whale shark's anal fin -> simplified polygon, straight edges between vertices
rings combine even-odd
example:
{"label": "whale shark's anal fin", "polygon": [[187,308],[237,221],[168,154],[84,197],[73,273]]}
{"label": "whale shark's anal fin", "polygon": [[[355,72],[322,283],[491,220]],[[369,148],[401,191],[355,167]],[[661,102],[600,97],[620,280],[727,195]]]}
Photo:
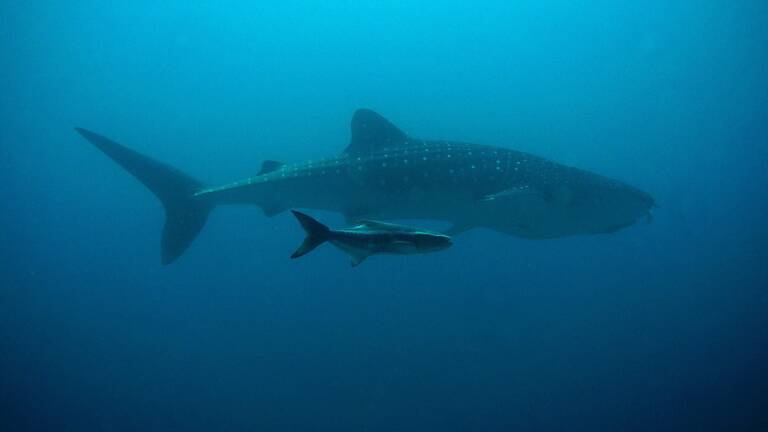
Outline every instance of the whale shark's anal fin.
{"label": "whale shark's anal fin", "polygon": [[155,194],[164,206],[166,217],[161,240],[161,262],[165,265],[174,261],[187,249],[204,225],[213,206],[207,199],[194,197],[195,192],[203,188],[203,184],[178,169],[141,154],[100,135],[82,128],[74,128],[78,133],[130,173]]}

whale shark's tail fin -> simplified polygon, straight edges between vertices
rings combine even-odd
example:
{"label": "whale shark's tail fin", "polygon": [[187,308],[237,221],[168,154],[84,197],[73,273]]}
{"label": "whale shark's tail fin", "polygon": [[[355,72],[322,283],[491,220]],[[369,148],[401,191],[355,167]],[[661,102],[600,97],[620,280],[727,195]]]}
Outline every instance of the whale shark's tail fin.
{"label": "whale shark's tail fin", "polygon": [[331,231],[328,227],[307,215],[292,209],[292,212],[302,226],[306,233],[306,236],[303,243],[299,247],[291,256],[292,259],[305,255],[329,239]]}
{"label": "whale shark's tail fin", "polygon": [[164,206],[166,217],[162,235],[161,248],[162,254],[161,261],[163,265],[173,262],[187,249],[204,225],[213,206],[211,202],[202,198],[195,198],[194,193],[202,188],[203,184],[175,168],[131,150],[105,137],[81,128],[75,128],[77,132],[134,176],[156,195]]}

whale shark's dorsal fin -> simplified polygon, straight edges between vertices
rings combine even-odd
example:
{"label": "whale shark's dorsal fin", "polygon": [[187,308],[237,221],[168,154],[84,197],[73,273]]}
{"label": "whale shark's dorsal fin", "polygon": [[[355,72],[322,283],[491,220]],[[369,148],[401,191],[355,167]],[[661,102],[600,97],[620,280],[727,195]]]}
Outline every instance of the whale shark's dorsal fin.
{"label": "whale shark's dorsal fin", "polygon": [[269,173],[281,168],[285,164],[282,162],[271,160],[264,160],[262,164],[261,168],[257,175],[261,175]]}
{"label": "whale shark's dorsal fin", "polygon": [[358,109],[354,114],[351,123],[351,141],[343,153],[350,154],[367,154],[383,148],[395,147],[403,145],[408,142],[408,136],[386,119],[374,111],[367,109]]}

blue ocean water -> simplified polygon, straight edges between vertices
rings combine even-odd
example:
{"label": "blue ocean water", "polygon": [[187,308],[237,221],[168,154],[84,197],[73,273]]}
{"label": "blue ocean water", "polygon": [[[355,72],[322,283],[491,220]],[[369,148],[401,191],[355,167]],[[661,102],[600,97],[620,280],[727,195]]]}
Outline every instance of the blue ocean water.
{"label": "blue ocean water", "polygon": [[[325,430],[342,431],[473,430],[768,430],[768,251],[768,82],[768,3],[764,2],[557,2],[376,2],[372,1],[190,2],[3,2],[0,6],[0,222],[0,430],[153,430]],[[158,264],[163,208],[147,189],[72,131],[74,126],[88,127],[215,185],[253,175],[264,159],[295,161],[338,154],[349,141],[349,118],[358,107],[373,108],[414,136],[505,146],[617,178],[651,193],[658,203],[653,222],[609,234],[532,242],[478,229],[457,237],[450,251],[415,257],[375,257],[353,270],[340,252],[327,245],[296,262],[287,258],[304,236],[288,212],[267,219],[257,207],[219,207],[186,255],[167,268]],[[334,226],[344,224],[336,213],[312,213]]]}

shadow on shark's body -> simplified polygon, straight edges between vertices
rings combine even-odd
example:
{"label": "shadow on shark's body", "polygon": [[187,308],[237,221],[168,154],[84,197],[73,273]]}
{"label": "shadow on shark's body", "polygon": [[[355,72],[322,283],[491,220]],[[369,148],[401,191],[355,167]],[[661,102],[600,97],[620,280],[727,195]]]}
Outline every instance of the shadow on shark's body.
{"label": "shadow on shark's body", "polygon": [[610,233],[629,226],[650,214],[655,201],[647,193],[618,181],[583,170],[563,165],[529,154],[504,148],[447,141],[422,140],[410,137],[375,112],[364,108],[355,112],[351,124],[351,140],[345,151],[335,157],[293,164],[265,161],[256,176],[216,187],[208,187],[175,168],[133,151],[105,137],[81,128],[75,128],[85,138],[133,175],[154,193],[164,205],[166,216],[161,245],[163,265],[171,263],[187,249],[204,225],[210,210],[220,204],[254,204],[260,206],[268,217],[289,208],[311,208],[341,212],[351,221],[367,218],[388,219],[433,219],[453,222],[448,234],[457,234],[475,227],[483,227],[520,237],[535,239],[554,238],[578,234]]}

